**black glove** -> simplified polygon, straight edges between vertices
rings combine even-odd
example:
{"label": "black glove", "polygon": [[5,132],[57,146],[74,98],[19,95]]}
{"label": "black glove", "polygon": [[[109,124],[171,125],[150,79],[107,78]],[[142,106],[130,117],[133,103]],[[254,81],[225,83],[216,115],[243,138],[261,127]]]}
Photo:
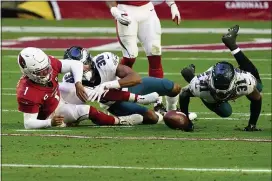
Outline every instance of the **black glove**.
{"label": "black glove", "polygon": [[243,129],[245,130],[243,131],[263,131],[260,129],[256,128],[256,125],[251,124],[249,125]]}
{"label": "black glove", "polygon": [[[188,124],[187,128],[184,129],[185,132],[190,132],[194,131],[194,125],[191,120],[189,124]],[[189,118],[188,117],[188,119],[189,119]]]}

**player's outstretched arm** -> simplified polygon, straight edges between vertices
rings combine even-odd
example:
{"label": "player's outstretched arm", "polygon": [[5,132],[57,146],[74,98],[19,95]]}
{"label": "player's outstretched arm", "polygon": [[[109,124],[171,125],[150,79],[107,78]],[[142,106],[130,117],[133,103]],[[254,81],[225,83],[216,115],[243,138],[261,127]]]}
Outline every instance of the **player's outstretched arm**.
{"label": "player's outstretched arm", "polygon": [[262,106],[262,97],[259,91],[258,91],[256,87],[253,92],[248,95],[247,94],[247,98],[251,101],[250,106],[250,118],[248,124],[248,126],[243,129],[246,131],[260,131],[260,129],[257,129],[256,126],[261,110]]}
{"label": "player's outstretched arm", "polygon": [[54,126],[58,126],[64,123],[64,117],[62,116],[55,116],[51,119],[41,120],[37,119],[38,115],[38,113],[24,113],[24,125],[25,129],[35,129],[46,128]]}
{"label": "player's outstretched arm", "polygon": [[130,67],[120,64],[119,64],[116,71],[116,76],[117,76],[122,79],[119,79],[118,81],[120,85],[120,87],[130,87],[141,83],[141,78],[139,74],[131,69]]}
{"label": "player's outstretched arm", "polygon": [[190,101],[190,97],[194,97],[189,88],[189,86],[187,86],[183,88],[179,96],[179,101],[181,113],[182,111],[185,115],[186,113],[187,118],[189,116],[189,112],[188,110]]}
{"label": "player's outstretched arm", "polygon": [[83,63],[79,61],[73,60],[69,61],[61,60],[62,66],[61,73],[63,73],[72,72],[76,89],[76,93],[80,100],[84,102],[86,102],[88,98],[86,93],[82,84],[83,68]]}
{"label": "player's outstretched arm", "polygon": [[179,25],[181,20],[180,13],[178,9],[177,5],[176,5],[174,0],[166,0],[167,5],[171,8],[172,20],[178,25]]}

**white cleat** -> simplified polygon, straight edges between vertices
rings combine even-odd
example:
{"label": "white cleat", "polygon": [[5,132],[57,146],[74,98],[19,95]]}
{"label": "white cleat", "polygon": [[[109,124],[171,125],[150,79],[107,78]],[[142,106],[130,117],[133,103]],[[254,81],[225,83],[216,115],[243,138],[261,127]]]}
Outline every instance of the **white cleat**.
{"label": "white cleat", "polygon": [[197,119],[197,114],[193,112],[190,112],[188,116],[189,118],[189,120],[193,121]]}
{"label": "white cleat", "polygon": [[156,92],[154,92],[149,94],[143,95],[139,95],[137,101],[137,103],[143,104],[145,105],[153,103],[156,103],[159,99],[159,94]]}
{"label": "white cleat", "polygon": [[143,121],[143,116],[139,114],[131,114],[133,115],[126,116],[122,116],[118,117],[119,119],[119,124],[122,125],[137,125],[142,123]]}

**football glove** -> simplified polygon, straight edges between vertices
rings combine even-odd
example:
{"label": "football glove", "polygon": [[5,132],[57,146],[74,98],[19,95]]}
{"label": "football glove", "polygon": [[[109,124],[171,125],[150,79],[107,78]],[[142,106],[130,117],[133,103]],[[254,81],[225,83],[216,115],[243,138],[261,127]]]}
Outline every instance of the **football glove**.
{"label": "football glove", "polygon": [[125,12],[120,10],[116,7],[112,7],[110,10],[113,17],[119,22],[123,25],[128,26],[131,22],[131,20],[129,16]]}
{"label": "football glove", "polygon": [[263,131],[260,129],[256,128],[256,125],[251,124],[249,125],[243,129],[245,130],[243,131]]}
{"label": "football glove", "polygon": [[166,0],[166,2],[171,9],[172,19],[177,25],[179,25],[181,20],[180,13],[178,9],[177,5],[176,5],[174,0]]}

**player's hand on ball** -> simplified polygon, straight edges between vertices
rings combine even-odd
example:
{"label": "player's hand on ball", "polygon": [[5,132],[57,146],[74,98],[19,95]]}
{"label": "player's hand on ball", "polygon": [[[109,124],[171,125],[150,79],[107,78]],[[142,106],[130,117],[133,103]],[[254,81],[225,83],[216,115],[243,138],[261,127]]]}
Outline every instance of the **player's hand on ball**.
{"label": "player's hand on ball", "polygon": [[249,125],[243,129],[245,130],[243,131],[263,131],[260,129],[256,128],[256,125]]}
{"label": "player's hand on ball", "polygon": [[82,102],[86,102],[88,99],[88,97],[81,82],[77,82],[75,85],[76,89],[76,94],[78,97]]}
{"label": "player's hand on ball", "polygon": [[59,115],[54,116],[51,120],[51,125],[54,126],[59,126],[63,124],[64,122],[64,117]]}
{"label": "player's hand on ball", "polygon": [[180,13],[176,4],[172,4],[170,8],[171,8],[172,19],[178,26],[180,24],[181,18]]}
{"label": "player's hand on ball", "polygon": [[131,23],[131,19],[128,15],[128,14],[123,11],[120,10],[116,7],[112,7],[110,10],[113,17],[123,25],[127,26]]}

